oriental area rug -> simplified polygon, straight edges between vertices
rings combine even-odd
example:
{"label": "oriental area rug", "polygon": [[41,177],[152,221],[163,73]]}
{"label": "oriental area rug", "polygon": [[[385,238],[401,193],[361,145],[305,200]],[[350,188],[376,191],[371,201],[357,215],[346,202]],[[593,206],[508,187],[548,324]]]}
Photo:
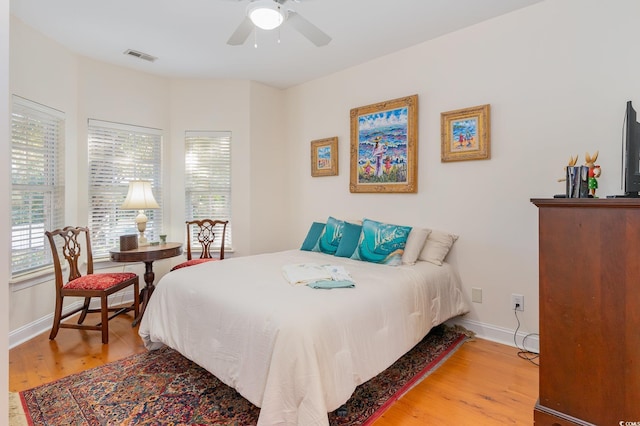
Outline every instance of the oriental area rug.
{"label": "oriental area rug", "polygon": [[[224,425],[244,426],[256,425],[260,410],[204,369],[168,347],[136,355],[57,380],[19,393],[20,405],[24,412],[16,415],[15,424],[42,425]],[[423,340],[386,370],[357,388],[347,403],[329,415],[329,424],[337,426],[370,424],[414,385],[433,371],[466,340],[468,333],[452,327],[440,326],[433,329]]]}

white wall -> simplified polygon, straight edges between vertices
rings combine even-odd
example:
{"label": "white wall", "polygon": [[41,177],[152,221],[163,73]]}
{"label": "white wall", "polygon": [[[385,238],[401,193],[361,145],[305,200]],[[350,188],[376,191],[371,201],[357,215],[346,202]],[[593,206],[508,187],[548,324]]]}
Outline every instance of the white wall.
{"label": "white wall", "polygon": [[[633,0],[600,1],[596,0],[549,0],[286,91],[287,138],[291,155],[289,182],[293,228],[291,244],[301,241],[311,222],[331,215],[344,218],[368,217],[394,223],[431,227],[459,233],[453,260],[459,265],[468,301],[473,287],[483,288],[483,304],[472,303],[468,323],[485,335],[504,340],[518,325],[510,308],[510,295],[516,292],[525,296],[525,310],[520,317],[525,331],[536,332],[538,327],[537,209],[528,200],[564,192],[563,184],[557,182],[570,155],[579,154],[581,164],[586,152],[600,151],[598,162],[603,168],[598,195],[619,193],[622,120],[626,101],[632,99],[640,111],[640,56],[637,52],[640,39],[640,2]],[[350,109],[413,94],[419,94],[418,194],[349,194]],[[491,103],[491,160],[440,163],[440,112]],[[311,178],[308,165],[310,140],[335,135],[339,136],[340,168],[338,177]]]}
{"label": "white wall", "polygon": [[[4,158],[2,162],[0,178],[0,194],[8,194],[10,190],[10,163],[9,96],[9,0],[0,0],[0,118],[0,158]],[[0,342],[0,394],[8,396],[8,339],[9,323],[8,319],[9,303],[9,290],[7,285],[0,293]],[[7,282],[10,274],[10,242],[5,240],[0,246],[0,276],[5,277]],[[10,216],[10,208],[7,204],[4,208],[0,209],[0,228],[9,229],[11,225]],[[8,398],[0,398],[0,413],[8,413]]]}
{"label": "white wall", "polygon": [[[289,174],[289,164],[286,160],[286,147],[284,121],[284,96],[282,91],[257,83],[253,82],[250,103],[251,154],[248,162],[246,158],[240,159],[248,170],[250,177],[251,202],[249,211],[246,212],[250,220],[251,242],[251,253],[270,252],[293,248],[295,244],[290,246],[283,234],[288,230],[289,213],[286,209],[289,203],[289,194],[287,190],[287,178]],[[238,212],[234,210],[234,217]]]}

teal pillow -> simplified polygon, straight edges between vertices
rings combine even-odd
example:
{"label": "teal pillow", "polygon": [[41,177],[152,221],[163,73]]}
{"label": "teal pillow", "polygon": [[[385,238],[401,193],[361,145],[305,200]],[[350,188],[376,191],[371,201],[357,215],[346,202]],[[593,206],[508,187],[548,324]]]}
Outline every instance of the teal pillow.
{"label": "teal pillow", "polygon": [[311,251],[315,246],[326,224],[317,222],[313,222],[300,249],[300,250]]}
{"label": "teal pillow", "polygon": [[327,221],[325,226],[315,246],[311,251],[321,252],[333,255],[337,250],[340,240],[341,240],[345,222],[334,218],[330,216]]}
{"label": "teal pillow", "polygon": [[362,226],[346,222],[344,224],[343,234],[338,246],[335,256],[342,257],[351,257],[355,250],[358,244],[362,228]]}
{"label": "teal pillow", "polygon": [[352,259],[384,264],[394,266],[402,264],[402,257],[408,236],[412,228],[408,226],[401,226],[382,223],[364,218],[363,222],[361,235],[356,249],[351,257]]}

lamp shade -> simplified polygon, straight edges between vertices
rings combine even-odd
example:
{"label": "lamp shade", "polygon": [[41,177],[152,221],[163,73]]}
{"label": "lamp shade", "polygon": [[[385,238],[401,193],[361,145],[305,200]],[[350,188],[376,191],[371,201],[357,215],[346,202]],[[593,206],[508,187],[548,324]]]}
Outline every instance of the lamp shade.
{"label": "lamp shade", "polygon": [[128,193],[124,202],[121,206],[122,209],[139,210],[160,208],[153,195],[150,181],[130,181],[129,186]]}
{"label": "lamp shade", "polygon": [[247,15],[256,26],[264,30],[269,30],[274,29],[281,25],[284,22],[285,16],[280,4],[273,0],[255,0],[248,5],[247,10]]}

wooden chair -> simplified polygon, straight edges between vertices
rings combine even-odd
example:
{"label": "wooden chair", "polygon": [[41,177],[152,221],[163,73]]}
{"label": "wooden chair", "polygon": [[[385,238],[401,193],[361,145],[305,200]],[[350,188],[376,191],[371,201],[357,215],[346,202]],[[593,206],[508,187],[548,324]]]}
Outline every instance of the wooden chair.
{"label": "wooden chair", "polygon": [[[60,328],[70,328],[102,331],[102,343],[108,343],[108,321],[123,312],[134,311],[134,318],[139,315],[139,279],[136,273],[93,273],[93,262],[89,229],[85,227],[78,227],[68,226],[64,228],[45,232],[51,247],[55,273],[56,300],[53,325],[49,338],[54,340]],[[134,300],[132,305],[118,308],[108,308],[108,296],[132,285],[134,286]],[[62,310],[65,296],[78,297],[84,297],[83,305],[63,315]],[[101,312],[101,322],[95,325],[87,325],[83,324],[87,314]],[[87,269],[84,277],[79,270],[79,260],[83,250],[82,243],[86,252]],[[60,254],[66,259],[69,270],[69,275],[66,284],[63,278],[63,268]],[[77,324],[60,322],[66,318],[81,311]],[[90,302],[93,297],[100,297],[100,308],[90,308]],[[57,239],[62,245],[56,245],[55,237],[61,237]],[[110,316],[109,312],[116,312]],[[84,233],[84,242],[81,240]]]}
{"label": "wooden chair", "polygon": [[[187,261],[181,263],[173,267],[172,271],[177,269],[215,260],[223,260],[225,253],[225,241],[226,227],[229,221],[206,219],[198,220],[186,221],[187,235]],[[192,233],[194,226],[196,229],[196,238],[201,247],[200,258],[192,259],[192,250],[191,243]],[[216,237],[216,226],[221,229],[220,248],[218,254],[218,258],[214,258],[211,253],[213,248],[213,243]]]}

